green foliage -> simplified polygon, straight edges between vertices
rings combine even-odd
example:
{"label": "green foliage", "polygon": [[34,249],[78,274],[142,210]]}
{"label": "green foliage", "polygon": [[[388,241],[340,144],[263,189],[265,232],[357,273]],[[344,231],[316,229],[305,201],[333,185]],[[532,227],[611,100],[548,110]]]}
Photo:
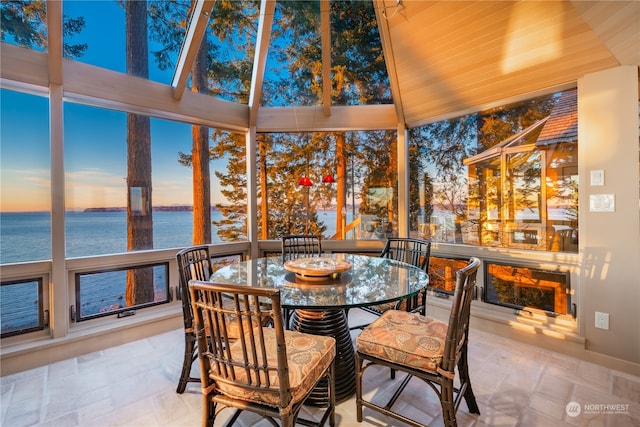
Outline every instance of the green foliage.
{"label": "green foliage", "polygon": [[246,233],[247,225],[246,158],[244,135],[216,130],[211,133],[212,145],[210,149],[210,158],[217,159],[226,157],[232,159],[227,164],[227,172],[217,170],[213,172],[220,181],[222,195],[227,199],[228,203],[219,203],[215,206],[223,213],[223,219],[212,222],[217,228],[218,237],[223,241],[232,241],[248,238]]}
{"label": "green foliage", "polygon": [[477,115],[478,133],[478,146],[480,152],[495,145],[520,132],[536,122],[549,115],[555,104],[555,100],[552,95],[548,95],[516,104],[507,105],[491,110],[485,111]]}
{"label": "green foliage", "polygon": [[[46,2],[42,0],[33,1],[33,0],[12,1],[2,0],[0,7],[0,40],[5,41],[9,35],[17,44],[24,47],[46,50],[48,43],[47,39]],[[80,34],[85,25],[84,17],[71,18],[64,15],[62,31],[65,38],[71,38],[75,35]],[[82,56],[89,46],[85,43],[75,44],[63,43],[63,57],[77,58]]]}
{"label": "green foliage", "polygon": [[[550,114],[554,104],[554,96],[545,96],[515,105],[509,105],[491,110],[434,123],[410,130],[410,141],[416,145],[417,155],[420,159],[419,166],[433,177],[433,202],[454,214],[457,219],[457,226],[467,218],[467,194],[483,199],[487,197],[475,184],[468,182],[464,160],[503,141]],[[532,196],[539,190],[540,162],[524,163],[520,168],[517,178],[522,185],[518,195],[521,205],[531,204]]]}

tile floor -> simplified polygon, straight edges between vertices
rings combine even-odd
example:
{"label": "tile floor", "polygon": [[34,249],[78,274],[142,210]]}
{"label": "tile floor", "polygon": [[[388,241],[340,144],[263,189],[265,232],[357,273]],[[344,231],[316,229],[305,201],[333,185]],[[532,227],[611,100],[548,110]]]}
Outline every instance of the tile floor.
{"label": "tile floor", "polygon": [[[198,385],[190,384],[184,394],[176,394],[175,389],[182,362],[183,346],[182,330],[170,332],[1,378],[1,412],[0,425],[9,427],[30,426],[91,426],[199,426],[201,422],[201,397]],[[600,426],[613,427],[640,426],[640,378],[473,329],[470,335],[470,371],[474,390],[481,412],[480,416],[469,415],[464,401],[458,412],[458,426],[488,426],[550,427],[557,426]],[[442,426],[439,404],[433,392],[414,378],[396,405],[405,414],[433,426]],[[357,424],[355,414],[355,399],[351,398],[338,406],[336,419],[339,426],[402,426],[402,424],[365,409],[363,424]],[[368,375],[364,387],[370,394],[382,395],[390,391],[394,382],[382,370],[380,375]],[[271,425],[252,414],[244,413],[237,422],[240,427]],[[582,412],[576,416],[569,416],[565,408],[575,401]],[[305,417],[315,415],[311,407]],[[228,416],[229,410],[220,414]]]}

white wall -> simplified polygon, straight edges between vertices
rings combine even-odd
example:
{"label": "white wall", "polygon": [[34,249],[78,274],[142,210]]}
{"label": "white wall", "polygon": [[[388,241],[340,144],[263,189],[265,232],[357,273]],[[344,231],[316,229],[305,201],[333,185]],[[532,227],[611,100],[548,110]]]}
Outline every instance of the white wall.
{"label": "white wall", "polygon": [[[578,108],[580,203],[580,269],[579,280],[580,296],[579,309],[580,329],[586,340],[586,350],[640,364],[640,216],[639,201],[638,66],[624,66],[588,75],[578,81]],[[594,212],[590,210],[590,197],[601,194],[612,194],[615,199],[615,210],[611,212]],[[609,313],[609,331],[595,328],[595,311]],[[590,181],[591,171],[604,171],[604,186],[593,186]]]}

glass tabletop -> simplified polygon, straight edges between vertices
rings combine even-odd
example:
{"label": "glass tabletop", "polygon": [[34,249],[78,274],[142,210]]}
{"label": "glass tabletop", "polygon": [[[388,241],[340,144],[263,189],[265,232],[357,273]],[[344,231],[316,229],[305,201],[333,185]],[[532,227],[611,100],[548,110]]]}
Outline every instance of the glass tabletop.
{"label": "glass tabletop", "polygon": [[279,256],[254,259],[227,266],[217,271],[211,276],[210,281],[218,283],[277,288],[281,289],[281,298],[282,306],[288,308],[326,309],[349,308],[395,301],[415,295],[428,284],[428,274],[417,267],[401,262],[384,258],[352,254],[324,254],[321,258],[350,262],[352,266],[348,270],[324,276],[307,277],[288,270]]}

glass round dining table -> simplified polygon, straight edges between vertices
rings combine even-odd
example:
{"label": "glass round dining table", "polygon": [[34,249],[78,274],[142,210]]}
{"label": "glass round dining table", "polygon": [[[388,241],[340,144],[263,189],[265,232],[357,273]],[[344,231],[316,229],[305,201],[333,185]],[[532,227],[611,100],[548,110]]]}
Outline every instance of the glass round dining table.
{"label": "glass round dining table", "polygon": [[[336,391],[336,401],[340,402],[350,397],[355,391],[355,356],[345,309],[368,306],[397,301],[415,296],[428,285],[428,274],[419,268],[409,264],[385,258],[364,255],[336,253],[325,254],[321,257],[300,259],[285,264],[281,256],[264,257],[232,264],[217,270],[210,278],[210,282],[273,288],[280,289],[282,308],[293,310],[289,328],[303,332],[335,337],[337,351],[335,365]],[[317,405],[326,405],[326,393],[318,390],[306,402]],[[335,266],[337,272],[332,272],[331,266]]]}

